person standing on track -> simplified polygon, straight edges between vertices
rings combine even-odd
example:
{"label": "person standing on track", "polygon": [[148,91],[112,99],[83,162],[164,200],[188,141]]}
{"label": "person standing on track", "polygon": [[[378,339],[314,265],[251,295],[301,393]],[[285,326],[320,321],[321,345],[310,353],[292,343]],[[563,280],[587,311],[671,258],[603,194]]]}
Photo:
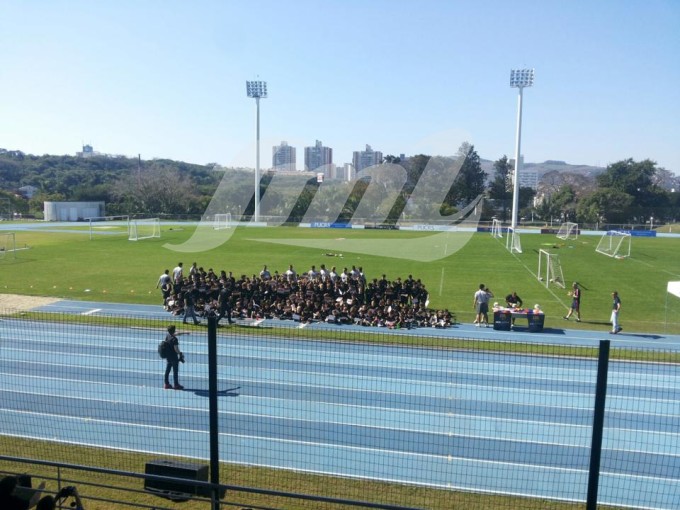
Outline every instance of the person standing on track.
{"label": "person standing on track", "polygon": [[192,318],[195,325],[201,324],[200,323],[196,315],[195,307],[198,296],[198,290],[195,285],[190,288],[185,287],[183,295],[184,299],[184,309],[183,324],[187,324],[187,319]]}
{"label": "person standing on track", "polygon": [[[187,333],[177,333],[175,325],[170,325],[167,329],[168,332],[165,339],[166,344],[166,367],[164,375],[164,389],[184,390],[183,386],[179,384],[179,363],[184,361],[184,356],[179,347],[179,342],[177,338],[180,334],[189,334]],[[169,375],[172,370],[174,386],[170,386]]]}
{"label": "person standing on track", "polygon": [[229,281],[228,283],[220,284],[220,289],[218,299],[219,312],[216,323],[219,327],[220,320],[226,317],[229,325],[235,323],[232,319],[231,290],[231,282]]}
{"label": "person standing on track", "polygon": [[623,329],[619,323],[619,314],[621,307],[621,301],[617,291],[613,291],[612,294],[613,303],[612,301],[612,311],[610,320],[612,324],[612,330],[609,332],[612,334],[617,334]]}

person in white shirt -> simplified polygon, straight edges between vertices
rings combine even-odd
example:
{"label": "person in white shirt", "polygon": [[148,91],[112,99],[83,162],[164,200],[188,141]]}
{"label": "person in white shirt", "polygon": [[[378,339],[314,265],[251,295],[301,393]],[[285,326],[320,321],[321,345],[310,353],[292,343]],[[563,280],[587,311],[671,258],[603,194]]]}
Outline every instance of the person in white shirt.
{"label": "person in white shirt", "polygon": [[163,274],[161,274],[158,280],[156,288],[158,289],[162,287],[164,283],[171,283],[171,278],[169,275],[169,269],[166,269]]}
{"label": "person in white shirt", "polygon": [[479,290],[475,292],[474,297],[473,306],[476,311],[476,318],[474,323],[477,327],[481,326],[483,320],[486,327],[489,327],[488,316],[488,305],[490,298],[494,297],[493,293],[482,284],[479,285]]}
{"label": "person in white shirt", "polygon": [[285,275],[288,281],[292,281],[296,280],[297,275],[292,264],[290,264],[288,269],[285,273]]}
{"label": "person in white shirt", "polygon": [[266,280],[267,280],[271,279],[271,275],[269,271],[268,270],[266,265],[264,265],[262,270],[259,275],[261,279]]}
{"label": "person in white shirt", "polygon": [[172,277],[174,283],[177,283],[182,279],[183,275],[183,263],[179,262],[177,266],[173,269],[173,273]]}

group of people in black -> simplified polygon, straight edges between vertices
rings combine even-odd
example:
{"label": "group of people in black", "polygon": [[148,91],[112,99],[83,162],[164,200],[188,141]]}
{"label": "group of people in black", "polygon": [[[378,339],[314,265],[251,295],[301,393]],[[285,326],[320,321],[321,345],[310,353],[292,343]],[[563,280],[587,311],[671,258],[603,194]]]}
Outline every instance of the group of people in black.
{"label": "group of people in black", "polygon": [[422,281],[409,275],[406,279],[388,280],[384,273],[381,278],[366,279],[361,267],[344,268],[339,274],[335,267],[328,268],[323,264],[298,274],[291,264],[285,272],[271,271],[265,265],[257,275],[235,277],[232,272],[205,270],[194,263],[187,272],[180,262],[172,272],[167,269],[159,279],[157,287],[162,290],[164,307],[174,315],[183,317],[183,322],[190,320],[197,324],[209,314],[216,314],[219,321],[231,323],[236,319],[287,319],[305,323],[318,322],[384,327],[392,329],[420,327],[446,328],[455,322],[455,317],[447,310],[435,310],[428,307],[428,292]]}

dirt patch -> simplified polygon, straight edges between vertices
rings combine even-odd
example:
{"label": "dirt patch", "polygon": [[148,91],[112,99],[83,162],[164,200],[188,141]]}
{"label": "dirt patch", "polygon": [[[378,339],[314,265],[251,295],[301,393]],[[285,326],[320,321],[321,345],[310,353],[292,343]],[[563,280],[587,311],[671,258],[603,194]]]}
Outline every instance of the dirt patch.
{"label": "dirt patch", "polygon": [[0,294],[0,309],[10,309],[24,311],[54,303],[61,299],[47,297],[29,296],[10,294]]}

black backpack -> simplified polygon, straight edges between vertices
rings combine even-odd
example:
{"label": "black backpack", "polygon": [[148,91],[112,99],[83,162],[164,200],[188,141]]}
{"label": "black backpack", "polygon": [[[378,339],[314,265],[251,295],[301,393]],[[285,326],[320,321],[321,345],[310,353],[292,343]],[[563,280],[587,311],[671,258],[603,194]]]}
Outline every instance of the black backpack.
{"label": "black backpack", "polygon": [[170,348],[170,344],[165,340],[164,340],[159,343],[158,348],[158,353],[160,357],[161,358],[166,359],[168,356],[168,349]]}

